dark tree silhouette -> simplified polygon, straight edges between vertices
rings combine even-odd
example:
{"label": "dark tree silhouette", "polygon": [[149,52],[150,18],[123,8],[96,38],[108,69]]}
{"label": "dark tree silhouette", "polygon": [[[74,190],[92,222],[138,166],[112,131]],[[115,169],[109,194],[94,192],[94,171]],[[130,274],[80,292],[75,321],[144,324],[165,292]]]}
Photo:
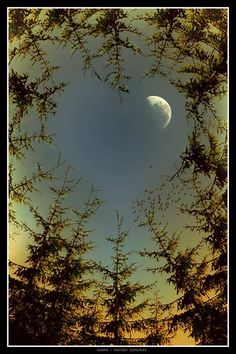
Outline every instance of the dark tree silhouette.
{"label": "dark tree silhouette", "polygon": [[[10,11],[10,20],[9,33],[13,48],[10,46],[10,58],[11,62],[16,58],[28,57],[33,65],[40,69],[42,74],[38,77],[34,77],[11,70],[9,76],[10,117],[9,126],[9,154],[10,158],[9,169],[9,221],[31,237],[32,242],[28,247],[29,255],[24,266],[10,262],[9,310],[10,320],[10,344],[48,344],[69,343],[75,341],[80,342],[85,339],[80,337],[82,332],[94,320],[95,316],[86,321],[90,310],[88,303],[92,304],[92,299],[88,299],[85,294],[92,285],[92,281],[87,276],[92,270],[92,265],[84,256],[91,247],[91,243],[87,239],[89,232],[86,227],[88,220],[94,213],[101,202],[96,198],[96,191],[92,188],[84,210],[73,210],[64,206],[64,198],[74,190],[76,185],[68,177],[69,170],[65,169],[65,178],[61,187],[56,185],[61,167],[65,164],[59,159],[51,169],[45,169],[38,161],[36,169],[19,180],[17,173],[17,167],[25,162],[27,151],[37,154],[40,144],[45,143],[53,144],[53,136],[46,132],[46,121],[55,111],[57,105],[54,99],[65,87],[66,83],[56,83],[54,73],[59,68],[51,66],[46,57],[47,53],[41,48],[41,43],[54,38],[43,33],[40,29],[37,33],[37,25],[42,24],[39,18],[41,10],[30,10],[18,9]],[[35,207],[35,192],[40,191],[44,181],[50,181],[54,184],[49,188],[54,195],[53,200],[49,207],[47,216]],[[17,204],[23,204],[27,207],[35,221],[34,226],[21,220],[14,209]],[[24,121],[32,116],[32,110],[36,111],[40,123],[39,129],[31,133],[24,130]],[[15,40],[21,40],[22,35],[24,39],[19,46],[14,46]]]}
{"label": "dark tree silhouette", "polygon": [[[67,168],[62,186],[55,186],[49,187],[54,195],[45,218],[36,207],[30,207],[37,226],[32,227],[25,223],[21,227],[32,237],[33,243],[28,246],[29,255],[25,266],[13,264],[14,273],[17,278],[10,278],[14,286],[10,291],[11,332],[10,336],[14,344],[18,337],[18,329],[24,333],[25,344],[60,344],[69,343],[76,340],[78,343],[84,340],[81,331],[86,324],[85,319],[88,314],[87,304],[90,300],[86,297],[86,293],[91,288],[92,282],[88,277],[89,272],[91,274],[94,267],[91,261],[86,260],[85,255],[92,246],[88,238],[89,231],[86,225],[101,203],[95,195],[95,190],[92,188],[84,209],[71,211],[64,203],[66,196],[74,191],[76,184],[69,179],[69,172]],[[90,321],[94,320],[91,316]]]}
{"label": "dark tree silhouette", "polygon": [[[157,261],[164,260],[165,264],[156,267],[152,270],[166,274],[168,282],[175,287],[178,297],[174,304],[170,304],[176,312],[170,321],[170,330],[175,330],[182,326],[184,330],[189,330],[191,335],[198,344],[217,345],[227,344],[227,133],[225,119],[218,116],[214,108],[216,100],[226,93],[227,47],[227,14],[225,10],[206,10],[200,9],[195,11],[187,10],[162,10],[144,19],[158,28],[157,32],[150,36],[149,41],[156,37],[158,43],[154,43],[155,48],[153,56],[156,60],[150,72],[152,75],[156,73],[171,77],[170,69],[175,72],[171,81],[186,98],[186,110],[193,123],[193,131],[185,151],[181,156],[182,162],[175,175],[169,178],[165,187],[169,189],[169,196],[166,201],[161,200],[161,187],[157,192],[151,191],[147,200],[139,200],[136,205],[139,213],[137,220],[141,220],[140,225],[148,228],[157,247],[155,251],[145,251],[141,254],[150,257]],[[196,246],[183,249],[180,245],[180,235],[171,235],[167,227],[162,225],[160,217],[161,210],[166,209],[171,201],[176,204],[180,212],[187,217],[187,228],[192,238],[197,234]],[[173,53],[171,58],[168,53]]]}
{"label": "dark tree silhouette", "polygon": [[165,308],[166,306],[161,303],[158,293],[155,293],[153,297],[152,301],[149,302],[148,306],[150,315],[146,318],[144,331],[146,335],[143,340],[143,344],[152,345],[163,345],[170,344],[172,337],[168,332],[168,321],[167,319],[168,313]]}
{"label": "dark tree silhouette", "polygon": [[112,266],[104,266],[100,264],[98,267],[99,271],[104,275],[105,280],[100,286],[103,293],[103,304],[105,313],[104,322],[101,326],[101,332],[109,336],[105,339],[105,343],[120,344],[128,344],[129,342],[127,335],[131,334],[133,330],[142,330],[143,312],[147,305],[147,301],[140,302],[139,304],[136,304],[136,297],[148,290],[148,286],[145,286],[138,283],[133,283],[130,278],[137,268],[134,264],[127,263],[131,252],[124,252],[123,249],[129,232],[124,232],[121,230],[123,219],[117,212],[117,222],[118,226],[117,235],[115,238],[110,237],[106,239],[112,243],[114,255],[112,257]]}

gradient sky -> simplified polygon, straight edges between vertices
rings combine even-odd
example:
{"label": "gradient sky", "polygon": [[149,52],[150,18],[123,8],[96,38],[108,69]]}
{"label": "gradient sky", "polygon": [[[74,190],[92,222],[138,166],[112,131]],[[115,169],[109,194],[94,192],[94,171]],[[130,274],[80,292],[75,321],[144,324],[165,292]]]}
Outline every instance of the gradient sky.
{"label": "gradient sky", "polygon": [[[47,126],[51,132],[55,133],[55,142],[57,146],[53,148],[42,146],[36,155],[29,154],[24,164],[23,174],[27,169],[31,170],[38,158],[44,166],[51,166],[59,150],[62,152],[62,158],[74,168],[73,173],[74,177],[84,176],[80,187],[86,192],[80,191],[85,197],[91,183],[100,190],[99,196],[106,202],[93,219],[92,223],[96,231],[94,237],[97,246],[94,256],[109,262],[110,252],[103,253],[109,246],[104,238],[116,232],[116,209],[124,218],[124,230],[131,227],[128,248],[136,250],[152,243],[144,235],[144,231],[138,230],[133,223],[132,202],[143,195],[145,188],[158,187],[164,180],[164,175],[173,173],[173,163],[177,164],[179,160],[179,155],[185,147],[187,139],[187,127],[184,106],[184,97],[166,80],[160,77],[142,79],[145,71],[150,65],[150,61],[144,57],[129,55],[125,55],[127,71],[133,78],[128,82],[130,93],[123,96],[123,102],[120,102],[116,92],[107,85],[87,75],[81,70],[82,65],[79,53],[71,57],[69,49],[57,49],[49,47],[47,51],[51,63],[61,66],[62,70],[58,72],[57,79],[70,83],[58,101],[58,108],[55,116],[48,121]],[[150,113],[146,99],[149,95],[157,95],[163,97],[170,104],[172,111],[172,119],[169,125],[164,130],[158,126],[158,113],[155,119]],[[26,131],[33,130],[38,123],[33,111],[30,120],[26,120],[25,125]],[[19,62],[15,64],[18,70],[23,72],[27,67],[27,62]],[[44,199],[42,195],[37,197],[38,202]],[[35,68],[31,68],[31,73],[35,75]],[[140,40],[137,44],[143,46]]]}
{"label": "gradient sky", "polygon": [[[98,211],[91,223],[91,227],[96,230],[91,236],[96,246],[89,256],[106,264],[110,264],[111,246],[104,238],[116,234],[116,209],[124,219],[124,230],[130,229],[130,234],[127,245],[127,251],[153,247],[150,236],[143,230],[138,229],[133,222],[132,203],[135,199],[143,196],[145,188],[159,187],[165,179],[163,175],[170,175],[174,172],[173,164],[177,165],[180,161],[179,155],[185,149],[188,132],[192,129],[187,125],[185,109],[185,99],[168,81],[158,76],[154,78],[142,78],[145,72],[150,66],[150,59],[139,56],[125,55],[127,71],[133,78],[128,83],[130,91],[121,103],[116,92],[105,84],[83,73],[80,56],[78,52],[71,57],[69,48],[59,49],[48,47],[47,51],[50,62],[63,68],[57,74],[57,80],[70,81],[69,85],[58,101],[58,108],[55,116],[49,120],[47,125],[50,131],[55,133],[56,147],[51,148],[43,146],[38,150],[37,155],[28,154],[23,166],[18,167],[19,176],[25,174],[33,168],[38,159],[45,166],[52,166],[59,151],[63,152],[62,156],[73,168],[73,177],[83,176],[80,186],[78,195],[74,195],[73,202],[75,206],[86,197],[91,183],[100,190],[99,197],[107,202]],[[157,123],[159,118],[157,113],[155,120],[149,113],[145,97],[155,95],[163,97],[170,105],[172,110],[172,118],[170,124],[164,129],[160,129]],[[22,262],[26,255],[25,246],[26,239],[22,237],[10,242],[12,259]],[[153,279],[152,275],[144,271],[144,267],[151,262],[147,259],[141,259],[136,255],[130,258],[136,261],[142,266],[133,278],[140,281],[144,278],[147,283]],[[165,303],[171,299],[174,293],[163,281],[160,276],[159,289]],[[43,210],[48,203],[48,196],[46,188],[40,195],[35,196],[35,201]],[[174,213],[170,211],[167,218],[173,228],[185,224],[186,220],[177,220]],[[25,125],[26,130],[34,129],[38,123],[32,110],[30,120],[26,120]],[[24,71],[27,66],[27,61],[18,61],[12,64],[19,71]],[[17,212],[25,219],[27,214],[24,208],[20,207]],[[225,111],[225,102],[219,106],[220,110]],[[137,45],[144,45],[140,42],[135,41]],[[33,67],[30,74],[35,74]],[[95,44],[91,42],[91,47]]]}

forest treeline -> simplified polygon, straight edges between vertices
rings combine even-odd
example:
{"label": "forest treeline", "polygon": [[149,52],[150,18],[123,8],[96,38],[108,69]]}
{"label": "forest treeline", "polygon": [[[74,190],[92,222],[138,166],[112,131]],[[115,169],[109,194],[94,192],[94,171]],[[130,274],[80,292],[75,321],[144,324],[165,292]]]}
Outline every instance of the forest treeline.
{"label": "forest treeline", "polygon": [[[28,256],[23,265],[9,261],[9,344],[38,345],[126,344],[167,345],[180,328],[188,332],[198,345],[227,345],[227,118],[219,116],[216,103],[227,94],[227,9],[155,9],[144,11],[120,9],[28,9],[11,8],[9,12],[9,159],[9,224],[28,235],[31,241],[28,246]],[[185,96],[187,119],[192,125],[192,130],[174,175],[167,177],[165,183],[153,190],[146,190],[144,199],[138,197],[133,206],[136,226],[146,229],[153,242],[152,249],[139,249],[139,256],[151,259],[153,267],[147,270],[155,274],[156,284],[145,285],[131,281],[137,265],[130,263],[126,242],[129,235],[122,227],[122,216],[117,212],[117,232],[106,240],[112,245],[113,253],[111,266],[93,261],[86,256],[94,246],[90,236],[89,221],[103,204],[96,189],[92,186],[83,207],[72,208],[67,201],[70,195],[76,191],[80,180],[74,181],[70,176],[70,170],[60,157],[50,169],[45,169],[38,160],[36,168],[20,179],[17,175],[17,167],[24,164],[26,152],[37,154],[40,144],[52,144],[53,136],[47,132],[47,120],[56,112],[60,94],[65,90],[68,84],[57,80],[58,67],[51,65],[46,49],[48,45],[66,48],[83,59],[83,70],[113,88],[120,98],[129,94],[129,74],[126,70],[124,51],[134,55],[149,56],[153,64],[144,72],[147,77],[163,76]],[[178,229],[172,233],[162,222],[160,215],[167,212],[169,203],[175,205],[182,217],[186,215],[186,226],[190,236],[195,238],[195,246],[186,248],[181,245],[181,234]],[[158,284],[158,274],[166,276],[166,282],[174,287],[177,296],[172,303],[162,303],[154,291],[152,300],[148,296]],[[45,183],[49,184],[51,198],[46,215],[38,206],[33,194],[40,190]],[[24,131],[24,122],[31,117],[32,107],[37,113],[39,128],[32,132]],[[35,67],[35,75],[18,71],[16,63],[25,59]],[[23,204],[31,215],[31,220],[23,222],[16,211]],[[161,192],[166,188],[171,193],[171,201]],[[93,50],[88,43],[92,40],[98,41]],[[148,29],[148,35],[139,30],[145,25]],[[143,44],[142,48],[137,45],[141,40]]]}

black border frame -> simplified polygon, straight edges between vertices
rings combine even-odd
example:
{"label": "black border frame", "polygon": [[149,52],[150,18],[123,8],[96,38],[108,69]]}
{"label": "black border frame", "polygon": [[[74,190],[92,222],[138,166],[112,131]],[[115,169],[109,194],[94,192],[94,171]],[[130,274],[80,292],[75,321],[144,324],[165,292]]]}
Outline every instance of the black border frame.
{"label": "black border frame", "polygon": [[[2,135],[0,141],[3,153],[2,164],[1,184],[2,190],[1,197],[3,208],[2,214],[4,221],[4,236],[0,237],[1,243],[1,258],[0,256],[2,274],[1,278],[0,311],[1,309],[0,322],[1,327],[0,336],[0,351],[4,350],[15,351],[13,350],[27,351],[52,350],[56,351],[65,350],[96,353],[103,352],[124,352],[143,353],[160,351],[169,353],[170,350],[175,350],[186,353],[190,351],[201,350],[205,350],[212,353],[224,351],[233,350],[235,342],[235,335],[233,327],[235,308],[235,302],[236,296],[233,285],[233,263],[235,244],[234,236],[232,230],[232,220],[234,219],[232,209],[234,186],[229,182],[236,179],[234,173],[233,156],[232,147],[235,140],[233,135],[236,130],[235,123],[233,97],[233,91],[234,69],[230,62],[234,63],[234,57],[235,49],[233,44],[234,36],[233,28],[236,22],[236,9],[232,10],[236,0],[167,0],[147,1],[141,2],[137,0],[121,0],[118,2],[105,0],[101,1],[95,0],[90,1],[88,0],[77,1],[73,0],[62,1],[48,0],[35,1],[29,0],[2,0],[0,4],[0,23],[1,29],[0,33],[1,55],[1,78],[0,93],[2,114],[4,118],[2,122]],[[229,236],[229,299],[230,306],[229,315],[229,347],[213,347],[187,347],[183,346],[177,347],[146,347],[142,348],[128,347],[126,352],[121,350],[127,348],[108,347],[52,347],[48,346],[42,347],[35,347],[21,346],[23,347],[8,346],[7,340],[7,284],[8,280],[7,275],[7,207],[8,200],[7,191],[7,106],[7,40],[7,15],[8,7],[115,7],[137,7],[141,8],[154,7],[207,7],[211,8],[220,7],[227,7],[229,10],[229,45],[228,56],[229,108],[229,141],[228,145],[229,149],[229,161],[228,165],[229,169],[229,179],[228,183],[229,189],[228,196],[229,204],[229,226],[228,224]]]}

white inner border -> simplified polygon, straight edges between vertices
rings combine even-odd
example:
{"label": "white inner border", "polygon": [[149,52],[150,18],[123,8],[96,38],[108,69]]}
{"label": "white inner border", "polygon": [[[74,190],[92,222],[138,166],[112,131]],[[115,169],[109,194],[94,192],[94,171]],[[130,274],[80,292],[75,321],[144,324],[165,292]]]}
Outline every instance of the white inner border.
{"label": "white inner border", "polygon": [[[101,6],[91,7],[49,7],[33,7],[7,7],[7,127],[9,124],[9,94],[8,90],[9,84],[9,12],[10,9],[128,9],[148,10],[151,9],[227,9],[227,60],[228,58],[227,67],[227,138],[229,142],[229,11],[230,11],[229,7],[189,7],[105,7]],[[228,230],[227,245],[227,263],[228,267],[227,276],[227,300],[228,304],[227,319],[227,345],[203,345],[199,346],[195,345],[166,345],[162,346],[154,345],[112,345],[108,346],[104,345],[9,345],[9,340],[9,282],[7,281],[7,331],[7,347],[72,347],[104,348],[104,352],[113,350],[111,348],[127,348],[127,351],[131,351],[135,352],[135,349],[128,350],[131,348],[143,348],[142,352],[146,352],[145,348],[154,348],[177,347],[195,347],[199,348],[206,347],[229,347],[229,309],[230,305],[229,300],[229,232]],[[8,222],[9,218],[9,203],[7,203],[7,279],[9,279],[9,267],[8,263],[9,259],[9,226]],[[228,142],[227,147],[227,177],[229,182],[229,144]],[[7,196],[9,196],[9,169],[7,168]],[[7,131],[7,151],[9,151],[9,139],[8,128]],[[227,193],[227,210],[229,211],[229,191]],[[7,167],[9,166],[9,155],[7,152]],[[228,211],[227,221],[229,227],[229,212]],[[137,349],[137,352],[142,351]]]}

